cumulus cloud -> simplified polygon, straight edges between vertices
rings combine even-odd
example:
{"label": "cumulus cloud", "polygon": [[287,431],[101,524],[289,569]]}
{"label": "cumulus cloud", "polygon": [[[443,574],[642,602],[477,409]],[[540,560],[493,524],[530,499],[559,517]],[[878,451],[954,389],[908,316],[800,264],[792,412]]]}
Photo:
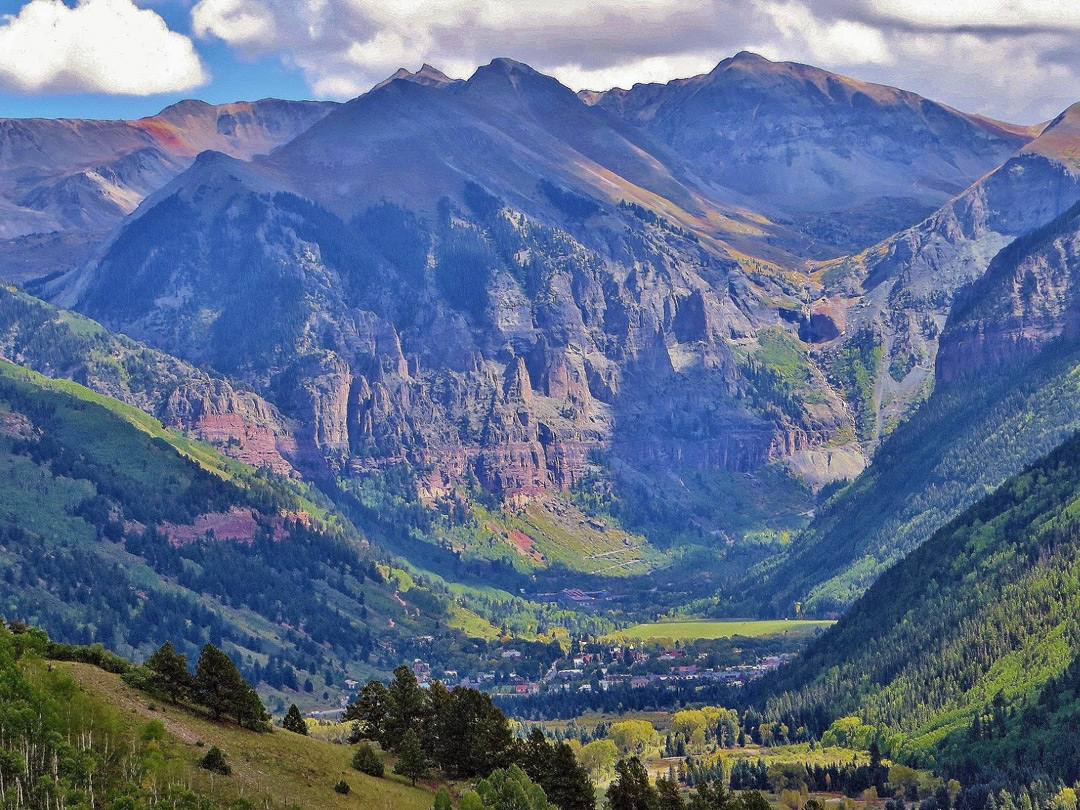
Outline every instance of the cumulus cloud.
{"label": "cumulus cloud", "polygon": [[0,87],[22,93],[93,92],[132,95],[143,95],[184,90],[203,84],[208,77],[190,38],[170,30],[161,16],[152,10],[139,8],[130,0],[80,0],[73,8],[60,0],[31,0],[15,15],[0,16]]}
{"label": "cumulus cloud", "polygon": [[431,62],[452,76],[465,77],[495,56],[511,56],[557,77],[571,87],[598,89],[687,76],[710,70],[720,59],[746,48],[771,58],[805,62],[867,79],[904,87],[967,110],[1023,121],[1044,120],[1080,97],[1080,4],[1065,0],[589,0],[200,0],[192,8],[192,28],[197,36],[221,39],[249,58],[276,56],[303,72],[314,93],[342,98],[358,94],[397,69]]}

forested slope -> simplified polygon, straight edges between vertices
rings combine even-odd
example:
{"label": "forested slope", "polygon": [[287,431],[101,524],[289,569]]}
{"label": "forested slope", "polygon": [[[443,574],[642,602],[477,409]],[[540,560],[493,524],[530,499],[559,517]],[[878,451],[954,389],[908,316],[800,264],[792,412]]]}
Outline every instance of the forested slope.
{"label": "forested slope", "polygon": [[878,730],[893,755],[969,773],[991,763],[1010,773],[1047,772],[1068,782],[1077,776],[1069,718],[1075,716],[1080,605],[1080,436],[1073,437],[954,520],[901,562],[886,572],[839,622],[794,663],[764,680],[757,694],[769,713],[821,733],[838,717],[853,714]]}
{"label": "forested slope", "polygon": [[2,615],[41,625],[58,639],[72,643],[102,643],[111,650],[137,657],[147,655],[162,636],[171,638],[188,654],[207,641],[224,646],[254,681],[296,689],[308,673],[322,691],[351,673],[361,676],[383,665],[373,653],[377,640],[389,643],[433,630],[443,615],[445,599],[418,586],[402,597],[389,585],[364,539],[309,488],[224,458],[211,448],[172,434],[145,413],[66,381],[52,381],[20,367],[2,362],[0,370],[0,558],[3,569]]}

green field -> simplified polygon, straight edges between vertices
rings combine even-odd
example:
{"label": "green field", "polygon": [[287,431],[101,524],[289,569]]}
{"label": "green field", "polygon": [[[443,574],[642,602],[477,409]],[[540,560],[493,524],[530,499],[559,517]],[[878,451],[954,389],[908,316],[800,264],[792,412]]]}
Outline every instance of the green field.
{"label": "green field", "polygon": [[787,633],[810,634],[816,630],[830,627],[835,622],[823,620],[684,620],[680,621],[663,621],[636,625],[621,631],[618,635],[636,640],[667,639],[687,641],[701,639],[730,638],[735,636],[758,637]]}

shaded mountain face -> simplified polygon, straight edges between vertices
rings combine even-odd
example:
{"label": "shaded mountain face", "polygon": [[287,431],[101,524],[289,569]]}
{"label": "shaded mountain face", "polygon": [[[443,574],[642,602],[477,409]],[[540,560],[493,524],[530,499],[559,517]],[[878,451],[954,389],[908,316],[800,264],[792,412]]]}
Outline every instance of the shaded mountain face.
{"label": "shaded mountain face", "polygon": [[1080,180],[1074,155],[1079,139],[1074,123],[1079,113],[1075,106],[1046,127],[1042,134],[977,183],[922,222],[853,257],[829,263],[815,274],[824,291],[831,291],[831,302],[844,313],[846,335],[824,347],[825,361],[841,379],[847,374],[844,357],[857,353],[865,357],[868,374],[860,392],[851,381],[846,386],[857,401],[860,435],[871,441],[886,434],[932,387],[939,339],[958,289],[983,275],[998,252],[1016,238],[1048,224],[1080,199]]}
{"label": "shaded mountain face", "polygon": [[71,265],[152,192],[160,188],[190,164],[196,154],[210,148],[245,159],[269,151],[293,138],[337,106],[332,103],[267,100],[213,106],[196,100],[183,101],[152,117],[131,121],[103,121],[68,119],[0,119],[0,262],[4,263],[4,278],[18,281]]}
{"label": "shaded mountain face", "polygon": [[[33,289],[175,355],[244,380],[298,425],[298,436],[340,474],[361,474],[405,462],[418,471],[429,496],[476,483],[513,498],[574,487],[599,470],[675,498],[704,530],[724,537],[731,528],[726,489],[692,502],[685,492],[714,473],[744,476],[758,489],[800,491],[789,518],[812,509],[811,488],[859,474],[870,451],[929,394],[939,334],[957,288],[980,275],[1006,242],[1062,213],[1078,196],[1068,158],[1071,120],[1066,114],[1040,134],[958,113],[907,93],[740,54],[705,77],[583,99],[554,80],[512,60],[496,60],[465,81],[451,81],[431,67],[400,74],[329,114],[271,154],[244,161],[210,151],[140,205],[91,263]],[[979,181],[923,221],[853,257],[812,265],[815,237],[793,213],[798,199],[833,217],[841,198],[878,210],[907,183],[923,212],[974,180]],[[762,167],[757,187],[736,182],[751,165]]]}
{"label": "shaded mountain face", "polygon": [[738,193],[775,219],[784,218],[815,241],[808,255],[822,257],[859,249],[918,221],[1000,164],[1035,135],[1034,131],[965,114],[905,91],[855,80],[804,65],[776,62],[745,52],[723,61],[711,73],[664,84],[636,84],[632,89],[580,94],[584,100],[638,125],[681,155],[705,182]]}

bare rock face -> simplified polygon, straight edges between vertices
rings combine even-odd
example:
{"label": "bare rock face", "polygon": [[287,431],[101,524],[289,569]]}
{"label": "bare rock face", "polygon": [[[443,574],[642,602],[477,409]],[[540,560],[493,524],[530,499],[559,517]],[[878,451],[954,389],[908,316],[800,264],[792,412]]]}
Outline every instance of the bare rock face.
{"label": "bare rock face", "polygon": [[[293,439],[275,438],[275,446],[312,447],[336,473],[361,473],[405,461],[424,473],[426,491],[436,493],[472,480],[515,499],[573,486],[596,453],[615,452],[639,467],[751,470],[829,441],[846,421],[841,401],[829,396],[812,409],[770,407],[730,346],[734,338],[753,344],[758,326],[774,317],[734,260],[615,208],[581,234],[544,224],[501,203],[471,208],[444,202],[440,221],[424,225],[402,209],[384,204],[348,223],[298,197],[253,189],[243,179],[246,168],[222,158],[199,164],[191,182],[132,221],[100,263],[76,279],[77,305],[113,326],[192,362],[213,366],[247,381],[284,411],[297,427]],[[140,243],[156,245],[132,273],[128,250]],[[167,211],[173,236],[161,239],[158,210]],[[207,400],[189,410],[224,411]],[[388,221],[395,239],[385,244]]]}
{"label": "bare rock face", "polygon": [[[873,401],[865,412],[864,435],[881,436],[888,425],[900,420],[924,397],[935,378],[935,365],[944,363],[937,376],[950,380],[963,362],[959,342],[954,344],[943,359],[939,360],[939,339],[959,290],[987,274],[994,258],[1016,238],[1047,225],[1080,200],[1080,176],[1055,128],[1067,125],[1072,116],[1049,126],[1042,135],[992,173],[918,225],[904,231],[855,257],[835,264],[830,271],[842,280],[829,291],[837,299],[847,298],[844,334],[824,346],[827,357],[838,358],[852,342],[872,343],[880,358],[873,370]],[[1004,342],[995,346],[973,333],[965,340],[976,353],[1009,352]]]}
{"label": "bare rock face", "polygon": [[299,470],[317,474],[324,462],[309,452],[305,453],[293,435],[286,421],[278,411],[252,392],[239,392],[225,381],[208,379],[181,384],[170,393],[158,411],[164,424],[190,433],[197,438],[222,450],[225,454],[258,468],[266,467],[281,475],[293,475]]}
{"label": "bare rock face", "polygon": [[985,367],[1015,364],[1040,352],[1047,343],[1059,338],[1073,340],[1080,336],[1080,210],[1075,205],[1051,223],[1016,240],[994,258],[984,275],[960,291],[941,338],[936,371],[938,380],[946,382],[973,376]]}

